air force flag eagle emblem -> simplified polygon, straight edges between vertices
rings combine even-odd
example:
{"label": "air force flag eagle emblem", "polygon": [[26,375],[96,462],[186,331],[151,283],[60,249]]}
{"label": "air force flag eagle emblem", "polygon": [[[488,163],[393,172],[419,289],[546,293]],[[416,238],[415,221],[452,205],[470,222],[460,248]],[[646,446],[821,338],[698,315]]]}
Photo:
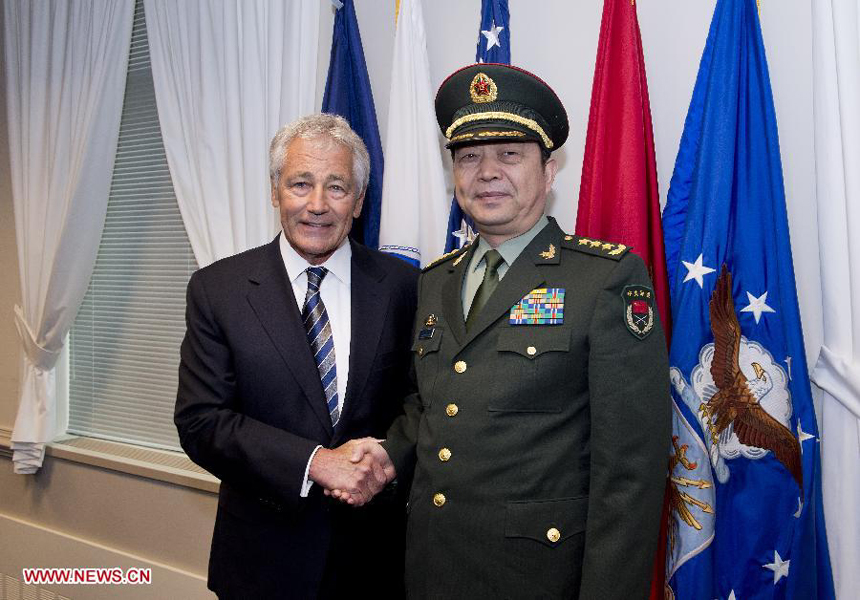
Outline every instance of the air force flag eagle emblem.
{"label": "air force flag eagle emblem", "polygon": [[731,294],[732,276],[724,265],[709,304],[711,324],[714,342],[701,347],[699,363],[692,371],[689,384],[679,369],[671,367],[670,378],[677,393],[698,417],[710,449],[711,461],[718,479],[722,483],[728,480],[729,472],[723,460],[741,457],[753,460],[761,459],[770,452],[791,475],[801,490],[803,482],[800,445],[790,428],[792,406],[787,374],[764,346],[741,335],[741,331]]}

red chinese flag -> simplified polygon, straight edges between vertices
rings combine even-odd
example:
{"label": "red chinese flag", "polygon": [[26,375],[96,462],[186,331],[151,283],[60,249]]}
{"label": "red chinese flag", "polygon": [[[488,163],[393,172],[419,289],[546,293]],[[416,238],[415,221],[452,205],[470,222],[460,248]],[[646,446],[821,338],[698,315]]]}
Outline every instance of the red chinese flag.
{"label": "red chinese flag", "polygon": [[644,260],[653,283],[658,308],[668,343],[671,330],[669,289],[666,269],[661,221],[653,133],[642,46],[635,5],[631,0],[605,0],[597,54],[588,128],[582,171],[576,227],[576,235],[602,239],[632,247]]}
{"label": "red chinese flag", "polygon": [[[603,239],[627,245],[643,258],[654,286],[657,305],[668,343],[671,335],[670,300],[663,241],[653,134],[644,60],[635,2],[631,0],[605,0],[596,61],[588,128],[583,164],[576,227],[576,235]],[[652,578],[650,600],[662,600],[664,596],[666,533],[669,505],[664,501],[660,538]]]}

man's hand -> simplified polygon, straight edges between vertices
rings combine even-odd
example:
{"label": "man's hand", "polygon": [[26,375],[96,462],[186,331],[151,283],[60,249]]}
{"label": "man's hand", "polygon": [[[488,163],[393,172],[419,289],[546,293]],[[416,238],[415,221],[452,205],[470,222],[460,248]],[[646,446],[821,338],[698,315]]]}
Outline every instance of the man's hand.
{"label": "man's hand", "polygon": [[310,465],[309,478],[324,488],[327,495],[331,495],[346,503],[357,506],[365,504],[389,482],[395,478],[395,470],[386,452],[374,438],[364,438],[350,441],[333,450],[321,449],[315,455]]}

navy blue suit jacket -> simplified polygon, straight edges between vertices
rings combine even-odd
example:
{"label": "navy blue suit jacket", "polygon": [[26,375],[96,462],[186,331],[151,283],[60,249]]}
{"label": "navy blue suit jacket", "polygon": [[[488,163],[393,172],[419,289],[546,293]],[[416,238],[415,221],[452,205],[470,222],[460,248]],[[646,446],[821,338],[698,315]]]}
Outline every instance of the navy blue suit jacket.
{"label": "navy blue suit jacket", "polygon": [[309,456],[317,445],[333,448],[350,439],[366,436],[384,437],[388,426],[402,410],[402,400],[409,390],[410,334],[415,309],[418,270],[395,258],[352,243],[351,318],[352,325],[348,384],[341,419],[333,429],[319,378],[276,238],[272,243],[217,262],[196,272],[189,282],[187,300],[187,332],[182,345],[175,419],[182,445],[190,458],[222,480],[209,569],[209,587],[221,597],[284,597],[309,598],[336,592],[340,581],[356,585],[355,578],[378,551],[394,560],[395,571],[383,577],[399,584],[402,560],[402,512],[397,498],[380,498],[360,509],[339,505],[314,485],[308,498],[300,498],[300,489]]}

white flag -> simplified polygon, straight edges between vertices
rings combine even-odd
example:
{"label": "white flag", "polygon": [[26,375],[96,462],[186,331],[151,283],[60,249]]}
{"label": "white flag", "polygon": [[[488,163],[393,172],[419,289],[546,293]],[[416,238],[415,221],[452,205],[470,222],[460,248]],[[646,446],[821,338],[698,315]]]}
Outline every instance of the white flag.
{"label": "white flag", "polygon": [[837,598],[855,598],[860,588],[860,476],[860,173],[857,169],[860,159],[860,15],[856,0],[820,0],[812,3],[813,19],[814,110],[817,202],[823,305],[824,340],[812,379],[824,391],[820,424],[823,502]]}
{"label": "white flag", "polygon": [[423,266],[440,256],[444,249],[449,195],[446,189],[440,149],[440,135],[434,113],[435,88],[431,86],[423,17],[420,0],[401,0],[396,33],[391,82],[382,197],[380,228],[380,250],[397,254],[415,264]]}

